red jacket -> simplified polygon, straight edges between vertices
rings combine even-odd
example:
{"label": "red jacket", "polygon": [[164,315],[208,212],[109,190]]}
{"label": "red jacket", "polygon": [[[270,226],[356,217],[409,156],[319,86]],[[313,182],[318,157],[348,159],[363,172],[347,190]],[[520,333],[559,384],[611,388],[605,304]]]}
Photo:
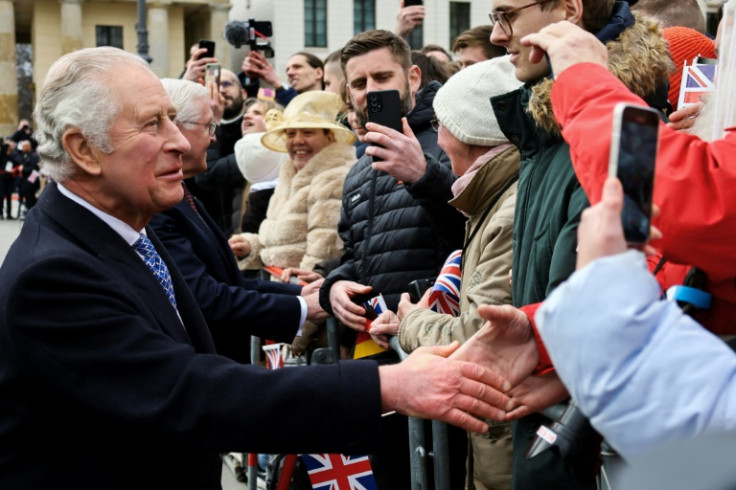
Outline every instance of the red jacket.
{"label": "red jacket", "polygon": [[[661,212],[654,222],[664,237],[653,244],[672,262],[697,266],[709,276],[709,292],[713,295],[713,306],[699,321],[716,334],[736,334],[736,191],[736,131],[732,127],[723,139],[707,143],[696,136],[674,131],[660,124],[660,143],[655,175],[654,200]],[[572,160],[577,176],[592,205],[600,200],[602,187],[608,171],[608,160],[614,106],[619,102],[646,105],[642,99],[632,93],[604,67],[591,64],[578,64],[564,71],[557,79],[552,92],[553,113],[561,126],[564,139],[569,143]]]}

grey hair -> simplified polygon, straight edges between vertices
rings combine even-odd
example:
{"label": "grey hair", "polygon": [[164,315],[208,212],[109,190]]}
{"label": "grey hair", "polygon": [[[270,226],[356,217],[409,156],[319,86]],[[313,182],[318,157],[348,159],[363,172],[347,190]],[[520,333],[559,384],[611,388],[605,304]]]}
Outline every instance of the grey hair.
{"label": "grey hair", "polygon": [[209,99],[209,91],[202,85],[191,81],[179,79],[163,78],[161,82],[168,96],[177,112],[176,119],[179,121],[196,121],[199,116],[199,108],[194,102],[202,98]]}
{"label": "grey hair", "polygon": [[49,69],[34,112],[37,129],[34,135],[39,143],[37,149],[43,169],[53,179],[62,182],[73,176],[76,168],[70,156],[63,146],[62,135],[71,127],[79,128],[84,136],[91,145],[104,153],[111,153],[113,149],[110,141],[109,130],[116,118],[122,111],[121,103],[117,100],[104,81],[105,76],[112,72],[133,64],[148,68],[146,62],[139,57],[116,48],[100,47],[79,50],[62,56]]}

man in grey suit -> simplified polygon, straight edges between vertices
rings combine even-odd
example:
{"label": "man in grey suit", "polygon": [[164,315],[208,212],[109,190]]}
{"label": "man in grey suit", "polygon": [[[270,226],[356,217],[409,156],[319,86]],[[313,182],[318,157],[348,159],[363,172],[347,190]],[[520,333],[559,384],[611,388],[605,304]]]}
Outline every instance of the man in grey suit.
{"label": "man in grey suit", "polygon": [[93,48],[66,54],[50,68],[35,111],[42,164],[53,180],[31,213],[0,269],[0,437],[0,488],[115,489],[146,488],[219,488],[219,452],[369,452],[375,445],[381,413],[394,410],[407,414],[444,420],[478,432],[488,429],[478,418],[503,418],[499,407],[510,402],[498,389],[508,387],[503,379],[474,364],[448,359],[452,346],[418,352],[401,364],[379,367],[370,360],[268,372],[259,367],[242,365],[215,354],[212,339],[194,299],[169,254],[146,225],[152,216],[183,200],[181,155],[190,147],[173,122],[176,114],[159,80],[138,57],[113,48]]}

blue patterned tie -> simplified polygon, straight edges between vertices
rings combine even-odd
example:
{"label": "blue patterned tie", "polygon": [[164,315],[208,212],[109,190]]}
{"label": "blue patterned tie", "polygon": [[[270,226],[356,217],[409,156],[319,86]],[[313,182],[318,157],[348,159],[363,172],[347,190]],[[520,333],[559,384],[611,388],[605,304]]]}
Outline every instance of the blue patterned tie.
{"label": "blue patterned tie", "polygon": [[140,234],[138,240],[133,244],[133,248],[144,257],[144,262],[154,275],[162,287],[171,304],[176,308],[177,306],[172,281],[168,268],[155,249],[154,245],[147,236]]}

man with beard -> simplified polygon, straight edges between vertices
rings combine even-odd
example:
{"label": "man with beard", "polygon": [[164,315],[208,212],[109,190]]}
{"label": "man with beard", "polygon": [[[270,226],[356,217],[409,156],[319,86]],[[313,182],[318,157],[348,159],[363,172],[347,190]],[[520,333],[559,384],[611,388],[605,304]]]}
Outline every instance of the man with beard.
{"label": "man with beard", "polygon": [[[454,180],[448,156],[437,146],[437,134],[430,125],[435,115],[431,105],[440,83],[431,82],[419,93],[421,70],[411,63],[411,51],[406,41],[386,30],[374,30],[358,34],[343,47],[341,61],[351,101],[360,122],[367,129],[366,140],[372,144],[348,174],[345,181],[339,231],[345,247],[340,266],[328,275],[320,291],[320,303],[325,310],[333,314],[344,324],[360,333],[366,331],[366,311],[358,302],[358,296],[370,297],[382,293],[388,308],[395,311],[401,294],[412,280],[436,277],[446,257],[451,251],[462,247],[464,218],[447,203],[452,197],[451,186]],[[403,435],[403,441],[387,439],[389,447],[374,455],[374,472],[380,489],[408,488],[408,448],[400,424],[386,418],[388,431]],[[403,132],[367,121],[366,94],[371,91],[391,89],[400,91]],[[453,453],[464,464],[464,450]],[[391,360],[390,352],[377,355]]]}
{"label": "man with beard", "polygon": [[243,115],[244,91],[237,75],[229,70],[222,68],[220,78],[220,93],[224,101],[222,117],[215,133],[216,137],[207,150],[207,170],[194,178],[187,181],[187,185],[193,194],[201,200],[208,212],[226,236],[231,236],[239,221],[239,212],[245,180],[238,168],[234,153],[234,145],[242,137],[241,124]]}

